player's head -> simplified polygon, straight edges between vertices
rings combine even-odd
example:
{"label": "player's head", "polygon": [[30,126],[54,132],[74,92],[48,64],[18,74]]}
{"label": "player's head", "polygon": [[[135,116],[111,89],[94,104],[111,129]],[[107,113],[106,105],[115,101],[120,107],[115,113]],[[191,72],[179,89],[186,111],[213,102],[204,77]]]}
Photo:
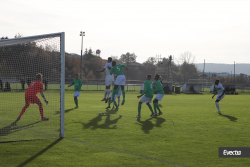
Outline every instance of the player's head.
{"label": "player's head", "polygon": [[79,78],[79,74],[77,72],[75,75],[76,80],[77,79]]}
{"label": "player's head", "polygon": [[108,62],[112,62],[112,58],[110,57],[108,57]]}
{"label": "player's head", "polygon": [[151,74],[148,74],[147,76],[147,80],[150,80],[151,78]]}
{"label": "player's head", "polygon": [[160,75],[158,74],[156,74],[154,79],[156,80],[156,81],[160,79]]}
{"label": "player's head", "polygon": [[112,61],[112,65],[113,67],[116,66],[116,61]]}
{"label": "player's head", "polygon": [[39,73],[37,74],[36,75],[36,80],[38,81],[42,81],[42,75],[43,74]]}
{"label": "player's head", "polygon": [[216,79],[215,81],[215,85],[218,85],[219,83],[219,79]]}

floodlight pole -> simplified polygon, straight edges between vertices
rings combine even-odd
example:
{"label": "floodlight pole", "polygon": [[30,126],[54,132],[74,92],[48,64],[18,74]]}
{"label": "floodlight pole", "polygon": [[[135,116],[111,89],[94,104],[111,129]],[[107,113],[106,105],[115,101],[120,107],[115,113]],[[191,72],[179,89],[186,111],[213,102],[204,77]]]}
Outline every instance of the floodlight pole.
{"label": "floodlight pole", "polygon": [[[128,70],[127,72],[127,92],[128,90]],[[129,63],[129,54],[128,56],[127,67]]]}
{"label": "floodlight pole", "polygon": [[80,79],[82,79],[82,57],[83,43],[83,36],[85,36],[85,32],[82,32],[81,30],[80,35],[81,37],[82,35],[81,49],[81,61],[80,74]]}

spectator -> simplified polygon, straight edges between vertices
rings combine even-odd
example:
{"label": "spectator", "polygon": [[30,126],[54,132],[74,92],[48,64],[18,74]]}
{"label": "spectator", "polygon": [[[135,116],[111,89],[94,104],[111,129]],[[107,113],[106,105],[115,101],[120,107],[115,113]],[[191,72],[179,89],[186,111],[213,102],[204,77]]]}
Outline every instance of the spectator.
{"label": "spectator", "polygon": [[44,79],[43,82],[45,86],[45,92],[47,90],[48,82],[48,80],[46,79]]}
{"label": "spectator", "polygon": [[1,78],[0,79],[0,90],[4,89],[3,88],[3,84]]}
{"label": "spectator", "polygon": [[11,88],[9,82],[6,82],[4,90],[6,92],[11,91]]}
{"label": "spectator", "polygon": [[29,78],[28,77],[27,82],[28,88],[31,83],[31,79]]}
{"label": "spectator", "polygon": [[26,90],[24,89],[25,87],[25,81],[22,77],[21,82],[22,90]]}

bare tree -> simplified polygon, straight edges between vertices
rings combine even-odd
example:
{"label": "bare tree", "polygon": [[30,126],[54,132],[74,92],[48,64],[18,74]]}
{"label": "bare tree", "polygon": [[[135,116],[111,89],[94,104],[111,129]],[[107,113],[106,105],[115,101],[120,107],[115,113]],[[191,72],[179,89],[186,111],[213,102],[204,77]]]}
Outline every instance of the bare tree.
{"label": "bare tree", "polygon": [[155,57],[150,57],[147,59],[148,60],[144,62],[144,64],[148,64],[155,65],[157,61]]}
{"label": "bare tree", "polygon": [[191,52],[187,51],[183,53],[182,53],[177,61],[179,65],[180,64],[183,64],[185,62],[188,64],[193,64],[195,60],[195,54],[194,56]]}
{"label": "bare tree", "polygon": [[23,34],[18,33],[13,37],[15,38],[19,38],[23,37]]}
{"label": "bare tree", "polygon": [[129,62],[129,64],[134,63],[136,62],[136,58],[137,56],[133,53],[126,52],[128,53],[124,54],[121,55],[119,60],[124,64],[128,64]]}

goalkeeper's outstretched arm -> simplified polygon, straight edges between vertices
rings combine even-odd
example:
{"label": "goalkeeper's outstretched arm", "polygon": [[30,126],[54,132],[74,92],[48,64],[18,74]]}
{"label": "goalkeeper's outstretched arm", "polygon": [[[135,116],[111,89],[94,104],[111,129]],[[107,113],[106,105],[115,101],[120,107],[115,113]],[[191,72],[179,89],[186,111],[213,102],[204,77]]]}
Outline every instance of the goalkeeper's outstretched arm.
{"label": "goalkeeper's outstretched arm", "polygon": [[47,105],[48,103],[48,102],[46,98],[45,97],[43,92],[40,92],[40,93],[44,100]]}

